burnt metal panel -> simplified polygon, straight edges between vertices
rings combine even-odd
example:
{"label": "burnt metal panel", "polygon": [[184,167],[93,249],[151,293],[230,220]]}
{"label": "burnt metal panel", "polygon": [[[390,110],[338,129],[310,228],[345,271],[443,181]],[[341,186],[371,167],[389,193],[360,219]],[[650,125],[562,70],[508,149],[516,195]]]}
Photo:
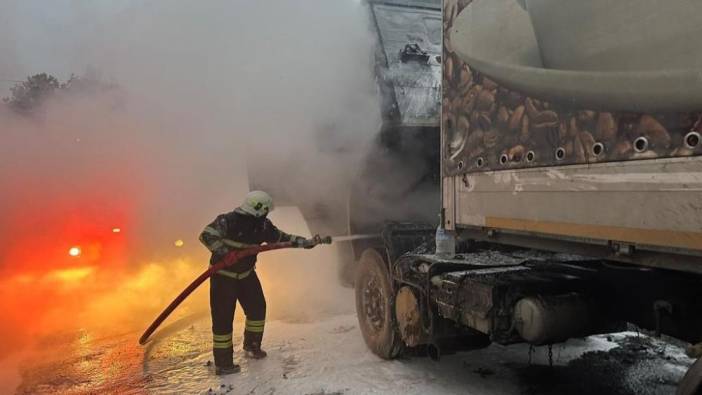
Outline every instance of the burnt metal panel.
{"label": "burnt metal panel", "polygon": [[[515,342],[520,340],[513,331],[512,310],[515,302],[526,295],[553,295],[584,290],[595,273],[570,265],[565,265],[547,260],[526,262],[522,265],[502,266],[486,268],[475,268],[467,270],[448,272],[438,275],[438,281],[431,281],[436,285],[432,295],[441,316],[455,321],[489,335],[493,341],[504,344]],[[470,263],[472,253],[463,258]]]}
{"label": "burnt metal panel", "polygon": [[[384,114],[386,119],[408,126],[435,126],[439,124],[441,66],[439,57],[441,46],[441,16],[439,1],[369,1],[373,22],[378,38],[378,53],[376,61],[376,72],[382,96],[391,103],[385,103]],[[408,45],[417,46],[427,56],[417,57],[408,57],[402,55]]]}

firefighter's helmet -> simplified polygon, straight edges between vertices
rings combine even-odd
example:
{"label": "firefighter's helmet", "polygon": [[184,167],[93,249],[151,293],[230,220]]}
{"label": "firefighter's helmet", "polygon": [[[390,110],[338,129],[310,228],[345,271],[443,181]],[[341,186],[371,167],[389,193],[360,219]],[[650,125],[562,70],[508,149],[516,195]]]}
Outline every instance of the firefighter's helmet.
{"label": "firefighter's helmet", "polygon": [[243,204],[240,207],[241,210],[255,217],[262,217],[273,211],[274,207],[272,197],[268,193],[261,191],[252,191],[247,194]]}

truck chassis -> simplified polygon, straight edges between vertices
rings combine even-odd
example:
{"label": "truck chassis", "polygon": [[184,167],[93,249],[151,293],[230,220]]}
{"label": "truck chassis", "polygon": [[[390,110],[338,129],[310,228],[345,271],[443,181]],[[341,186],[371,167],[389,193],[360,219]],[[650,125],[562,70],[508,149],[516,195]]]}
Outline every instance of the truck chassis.
{"label": "truck chassis", "polygon": [[363,251],[357,268],[355,285],[358,319],[364,339],[371,350],[382,358],[394,358],[409,349],[423,349],[433,359],[459,351],[485,347],[493,342],[500,344],[528,343],[534,345],[550,345],[572,338],[623,330],[631,323],[658,336],[664,334],[692,343],[702,342],[702,296],[699,291],[700,276],[660,269],[560,253],[546,252],[481,242],[461,242],[456,256],[450,258],[433,255],[433,226],[393,223],[385,226],[381,239]]}

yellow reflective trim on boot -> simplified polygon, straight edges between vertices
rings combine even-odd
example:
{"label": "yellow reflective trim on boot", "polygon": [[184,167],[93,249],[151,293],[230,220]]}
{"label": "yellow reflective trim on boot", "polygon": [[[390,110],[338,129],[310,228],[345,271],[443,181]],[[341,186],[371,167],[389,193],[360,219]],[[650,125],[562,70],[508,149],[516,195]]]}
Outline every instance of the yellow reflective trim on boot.
{"label": "yellow reflective trim on boot", "polygon": [[232,333],[228,333],[230,334],[221,335],[213,334],[213,341],[227,341],[232,339],[233,337]]}
{"label": "yellow reflective trim on boot", "polygon": [[264,332],[265,320],[246,320],[245,329],[247,331],[255,333],[260,333]]}
{"label": "yellow reflective trim on boot", "polygon": [[217,341],[213,342],[213,348],[218,349],[223,349],[232,348],[233,346],[233,341],[231,340],[224,342],[219,342]]}

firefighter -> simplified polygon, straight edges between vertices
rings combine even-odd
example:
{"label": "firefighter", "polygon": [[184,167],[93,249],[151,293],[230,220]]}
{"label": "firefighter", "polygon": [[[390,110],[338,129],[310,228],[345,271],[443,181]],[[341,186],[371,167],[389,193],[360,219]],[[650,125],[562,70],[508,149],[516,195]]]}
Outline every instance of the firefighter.
{"label": "firefighter", "polygon": [[[243,309],[246,317],[243,346],[245,358],[263,359],[268,355],[261,347],[266,315],[266,303],[260,282],[255,271],[256,255],[243,259],[225,270],[220,270],[210,278],[210,299],[213,339],[213,351],[216,371],[218,375],[240,372],[240,366],[233,363],[233,319],[237,300]],[[200,240],[212,253],[210,261],[211,265],[220,261],[229,251],[267,243],[291,241],[297,247],[312,248],[315,244],[313,240],[308,240],[303,237],[288,234],[277,229],[266,216],[273,210],[273,202],[271,197],[263,191],[253,191],[248,193],[243,204],[231,212],[219,215],[200,233]]]}

